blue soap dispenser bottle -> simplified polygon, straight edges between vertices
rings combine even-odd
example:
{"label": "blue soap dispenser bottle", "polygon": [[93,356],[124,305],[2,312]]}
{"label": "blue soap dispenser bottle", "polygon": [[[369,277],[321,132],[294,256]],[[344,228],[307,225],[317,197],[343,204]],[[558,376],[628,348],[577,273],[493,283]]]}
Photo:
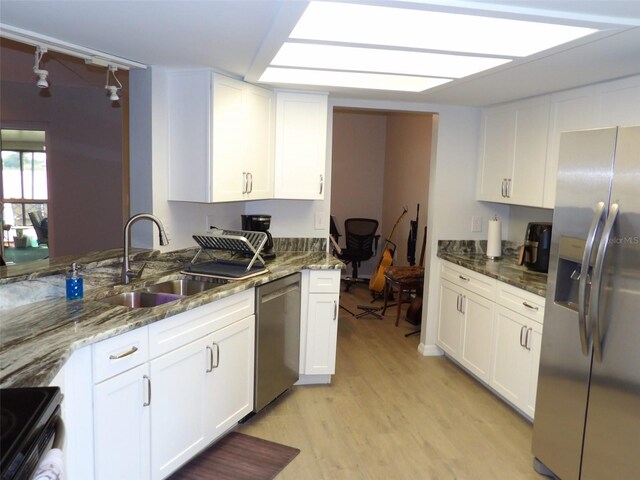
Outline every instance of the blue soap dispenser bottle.
{"label": "blue soap dispenser bottle", "polygon": [[66,296],[67,300],[79,299],[83,298],[83,279],[79,273],[79,268],[76,262],[71,264],[71,270],[67,273],[66,280]]}

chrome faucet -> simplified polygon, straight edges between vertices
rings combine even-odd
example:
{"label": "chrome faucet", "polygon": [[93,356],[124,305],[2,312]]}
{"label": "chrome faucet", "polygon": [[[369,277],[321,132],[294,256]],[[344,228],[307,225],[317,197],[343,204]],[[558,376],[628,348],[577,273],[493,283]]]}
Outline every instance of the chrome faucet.
{"label": "chrome faucet", "polygon": [[147,219],[156,224],[159,230],[159,239],[160,245],[164,246],[169,244],[167,236],[161,221],[155,216],[150,214],[142,213],[133,216],[128,220],[124,228],[124,255],[122,269],[122,281],[124,284],[128,284],[132,278],[139,278],[144,270],[146,263],[143,266],[138,272],[133,272],[130,268],[129,252],[130,246],[130,231],[132,224],[142,219]]}

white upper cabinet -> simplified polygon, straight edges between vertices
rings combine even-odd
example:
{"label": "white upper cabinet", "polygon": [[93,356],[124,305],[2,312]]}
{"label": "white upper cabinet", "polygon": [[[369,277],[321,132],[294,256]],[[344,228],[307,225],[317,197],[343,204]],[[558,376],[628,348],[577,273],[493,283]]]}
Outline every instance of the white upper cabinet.
{"label": "white upper cabinet", "polygon": [[598,85],[598,98],[597,113],[598,119],[598,127],[623,126],[640,125],[640,77],[633,77]]}
{"label": "white upper cabinet", "polygon": [[168,75],[169,147],[169,200],[200,202],[204,203],[272,198],[273,194],[273,144],[275,120],[274,97],[273,92],[206,70],[191,71],[172,71]]}
{"label": "white upper cabinet", "polygon": [[482,135],[478,184],[478,200],[542,207],[549,115],[549,96],[544,96],[528,100],[486,109],[483,113]]}
{"label": "white upper cabinet", "polygon": [[544,195],[543,208],[555,208],[555,191],[560,139],[562,132],[596,127],[594,88],[591,86],[553,94],[551,98],[551,118],[549,128],[549,138],[547,156],[547,163],[544,186]]}
{"label": "white upper cabinet", "polygon": [[278,92],[276,96],[276,124],[274,197],[280,199],[323,199],[325,190],[328,98],[326,94]]}

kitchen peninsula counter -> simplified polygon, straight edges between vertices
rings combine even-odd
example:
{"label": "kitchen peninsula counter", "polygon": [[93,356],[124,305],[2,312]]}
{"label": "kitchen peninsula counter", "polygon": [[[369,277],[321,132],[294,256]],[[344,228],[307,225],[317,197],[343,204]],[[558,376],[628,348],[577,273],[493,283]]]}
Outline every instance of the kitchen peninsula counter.
{"label": "kitchen peninsula counter", "polygon": [[543,297],[546,297],[547,274],[529,270],[525,267],[518,265],[514,247],[506,242],[503,248],[503,255],[500,259],[492,260],[486,257],[485,253],[486,242],[460,241],[439,241],[438,250],[438,256],[442,259],[503,282]]}
{"label": "kitchen peninsula counter", "polygon": [[103,303],[99,299],[127,291],[136,290],[148,285],[185,277],[178,272],[189,262],[193,252],[171,253],[151,256],[143,279],[127,285],[114,285],[113,273],[104,277],[105,284],[86,291],[84,299],[68,301],[64,298],[56,298],[20,306],[3,312],[0,334],[0,387],[27,387],[48,385],[70,357],[74,351],[86,346],[195,308],[305,269],[322,270],[343,268],[343,264],[329,253],[315,251],[287,251],[277,253],[277,258],[267,263],[268,273],[244,280],[225,283],[216,288],[172,302],[150,308],[131,308]]}

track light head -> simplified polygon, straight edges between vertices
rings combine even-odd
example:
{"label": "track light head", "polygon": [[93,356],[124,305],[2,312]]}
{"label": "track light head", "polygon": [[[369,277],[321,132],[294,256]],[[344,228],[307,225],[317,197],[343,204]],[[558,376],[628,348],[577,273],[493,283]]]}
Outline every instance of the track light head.
{"label": "track light head", "polygon": [[108,85],[104,87],[109,93],[110,94],[109,99],[110,97],[110,101],[118,101],[120,98],[118,94],[118,92],[119,88],[115,86],[110,86]]}
{"label": "track light head", "polygon": [[43,56],[48,50],[44,47],[37,46],[35,54],[35,63],[33,69],[34,73],[38,76],[38,80],[36,85],[40,88],[48,88],[49,86],[47,79],[48,71],[40,69],[40,62]]}

